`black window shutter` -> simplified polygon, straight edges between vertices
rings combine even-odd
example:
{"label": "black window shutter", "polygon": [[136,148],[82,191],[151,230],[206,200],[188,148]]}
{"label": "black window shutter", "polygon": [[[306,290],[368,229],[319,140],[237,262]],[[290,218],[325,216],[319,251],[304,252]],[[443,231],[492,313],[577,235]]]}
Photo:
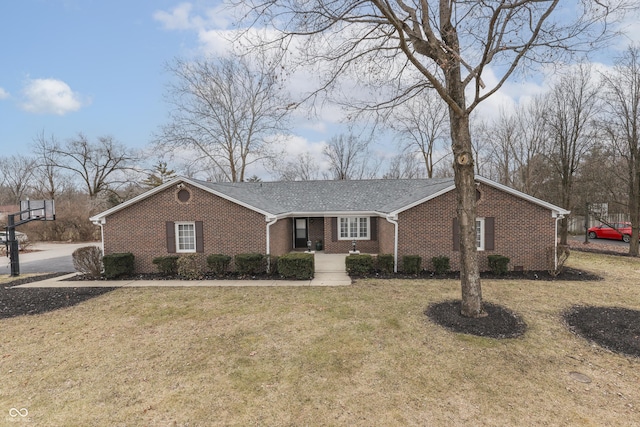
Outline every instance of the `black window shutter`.
{"label": "black window shutter", "polygon": [[370,217],[370,240],[375,241],[377,241],[377,217]]}
{"label": "black window shutter", "polygon": [[166,239],[167,249],[168,253],[176,253],[175,231],[175,227],[174,222],[168,221],[166,223]]}
{"label": "black window shutter", "polygon": [[460,249],[460,232],[459,228],[458,219],[459,218],[455,217],[453,219],[453,250],[455,251],[459,251]]}
{"label": "black window shutter", "polygon": [[495,231],[495,217],[486,217],[484,221],[485,242],[485,250],[494,250],[495,246],[495,237],[494,239]]}
{"label": "black window shutter", "polygon": [[335,242],[338,240],[338,224],[337,217],[332,217],[331,220],[331,231],[332,241]]}
{"label": "black window shutter", "polygon": [[195,222],[196,244],[196,252],[201,253],[205,252],[204,251],[203,226],[203,221],[197,221]]}

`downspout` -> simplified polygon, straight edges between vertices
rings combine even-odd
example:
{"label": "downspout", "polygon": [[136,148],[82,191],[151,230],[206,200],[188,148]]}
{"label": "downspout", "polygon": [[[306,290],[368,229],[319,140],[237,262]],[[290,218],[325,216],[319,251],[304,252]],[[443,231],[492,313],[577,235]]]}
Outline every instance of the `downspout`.
{"label": "downspout", "polygon": [[100,246],[103,256],[105,252],[104,243],[104,232],[103,225],[105,222],[105,220],[103,219],[99,221],[93,221],[94,225],[99,225],[101,230],[101,244]]}
{"label": "downspout", "polygon": [[393,217],[386,216],[386,220],[394,225],[394,273],[398,273],[398,227],[397,216]]}
{"label": "downspout", "polygon": [[265,217],[266,221],[267,221],[266,232],[266,244],[267,266],[267,272],[270,272],[270,264],[271,260],[270,253],[270,227],[278,221],[278,218],[274,218],[270,221],[270,217]]}
{"label": "downspout", "polygon": [[558,221],[562,220],[565,216],[561,214],[556,214],[555,219],[555,229],[554,250],[554,271],[557,271],[558,267],[557,262],[558,262],[557,258],[558,236]]}

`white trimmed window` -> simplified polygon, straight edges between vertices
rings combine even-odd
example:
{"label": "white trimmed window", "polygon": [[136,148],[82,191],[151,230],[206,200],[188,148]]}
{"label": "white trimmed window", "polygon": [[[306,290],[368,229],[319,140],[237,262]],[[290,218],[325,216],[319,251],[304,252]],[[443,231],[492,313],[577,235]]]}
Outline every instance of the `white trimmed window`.
{"label": "white trimmed window", "polygon": [[339,217],[339,240],[370,240],[370,217]]}
{"label": "white trimmed window", "polygon": [[176,222],[175,225],[176,247],[176,253],[183,253],[196,252],[196,237],[195,222]]}
{"label": "white trimmed window", "polygon": [[477,250],[481,251],[485,250],[485,218],[476,218],[475,224],[476,230],[476,244]]}

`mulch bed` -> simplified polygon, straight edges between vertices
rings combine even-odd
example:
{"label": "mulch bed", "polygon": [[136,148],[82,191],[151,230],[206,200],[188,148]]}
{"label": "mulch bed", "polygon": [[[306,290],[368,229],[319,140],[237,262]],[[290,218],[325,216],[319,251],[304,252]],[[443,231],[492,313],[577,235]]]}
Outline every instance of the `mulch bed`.
{"label": "mulch bed", "polygon": [[513,312],[499,305],[486,302],[483,303],[483,308],[487,315],[485,317],[475,318],[464,317],[461,313],[461,302],[457,300],[455,301],[446,301],[430,305],[425,313],[431,321],[452,331],[462,333],[485,337],[501,339],[508,338],[516,338],[524,334],[527,328],[526,324],[522,318]]}
{"label": "mulch bed", "polygon": [[[531,280],[554,281],[598,281],[603,279],[602,277],[588,272],[566,267],[557,275],[552,275],[547,271],[509,271],[501,275],[494,274],[490,271],[482,272],[480,274],[481,279],[494,280]],[[447,279],[459,279],[459,272],[451,272],[444,274],[437,274],[425,270],[419,274],[391,273],[386,273],[378,271],[371,275],[365,276],[350,276],[354,278],[370,278],[393,279],[423,279],[428,280],[432,279],[436,280]]]}
{"label": "mulch bed", "polygon": [[59,276],[68,273],[60,273],[58,274],[50,274],[17,279],[8,283],[0,285],[0,319],[26,315],[33,315],[73,306],[84,301],[109,292],[115,289],[106,287],[94,288],[81,287],[67,288],[13,288],[11,287]]}
{"label": "mulch bed", "polygon": [[640,358],[640,310],[617,307],[575,306],[563,313],[563,319],[572,332],[611,351]]}

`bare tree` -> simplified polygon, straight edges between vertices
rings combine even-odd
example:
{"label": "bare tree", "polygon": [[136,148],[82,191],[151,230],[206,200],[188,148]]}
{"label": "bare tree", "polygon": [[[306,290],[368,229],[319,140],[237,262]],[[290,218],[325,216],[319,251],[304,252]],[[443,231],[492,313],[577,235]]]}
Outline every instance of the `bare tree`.
{"label": "bare tree", "polygon": [[82,185],[91,199],[95,201],[99,195],[108,190],[114,190],[119,186],[128,184],[131,180],[126,176],[127,172],[135,171],[135,163],[139,158],[134,152],[118,142],[111,136],[101,136],[93,144],[84,134],[80,133],[75,137],[62,144],[53,137],[49,139],[37,138],[35,142],[40,164],[54,167],[68,172],[81,181]]}
{"label": "bare tree", "polygon": [[[338,1],[332,0],[250,0],[241,3],[255,12],[249,16],[276,27],[281,36],[277,41],[285,49],[301,46],[302,60],[307,64],[322,64],[325,78],[318,89],[308,96],[311,100],[321,91],[344,88],[339,85],[340,77],[353,77],[363,84],[368,84],[372,90],[362,92],[389,94],[389,99],[358,103],[357,108],[367,111],[377,111],[399,105],[430,87],[435,89],[448,107],[457,194],[457,213],[460,230],[460,256],[462,299],[462,314],[471,317],[484,316],[476,244],[476,200],[473,150],[470,129],[470,114],[482,102],[498,91],[512,74],[521,67],[529,68],[541,62],[555,62],[562,55],[581,49],[594,49],[594,43],[604,34],[610,12],[626,6],[626,0],[589,1],[570,3],[576,8],[569,13],[556,12],[560,0],[484,1],[455,1],[449,0],[410,2],[401,0]],[[482,76],[489,65],[497,75],[490,87]],[[297,38],[304,38],[298,44],[292,41]]]}
{"label": "bare tree", "polygon": [[294,160],[283,163],[280,158],[274,158],[271,164],[271,168],[276,175],[278,180],[287,181],[307,181],[319,179],[319,166],[316,161],[310,153],[306,152],[298,154]]}
{"label": "bare tree", "polygon": [[536,197],[543,197],[542,187],[547,175],[540,169],[545,167],[543,159],[546,137],[545,125],[543,118],[545,105],[540,97],[535,97],[532,102],[524,106],[519,106],[516,110],[516,116],[520,133],[520,138],[516,140],[512,148],[515,165],[515,176],[513,184],[516,189]]}
{"label": "bare tree", "polygon": [[514,157],[514,150],[518,140],[522,138],[518,124],[517,119],[513,113],[508,113],[502,108],[497,117],[486,128],[486,139],[491,142],[491,152],[490,157],[492,165],[496,175],[494,179],[503,184],[509,186],[513,186],[514,171],[516,167]]}
{"label": "bare tree", "polygon": [[36,164],[35,159],[21,155],[12,155],[12,156],[0,158],[0,183],[5,186],[9,193],[11,199],[11,203],[18,205],[32,185],[35,167]]}
{"label": "bare tree", "polygon": [[43,152],[44,147],[53,147],[60,146],[53,135],[46,137],[43,130],[34,139],[34,144],[39,154],[36,161],[36,168],[34,172],[35,180],[38,184],[34,187],[34,191],[46,199],[53,200],[60,194],[73,188],[72,179],[57,166],[60,162],[59,155],[52,151]]}
{"label": "bare tree", "polygon": [[444,148],[449,145],[448,114],[447,106],[437,94],[430,90],[421,96],[417,96],[398,106],[392,113],[392,117],[390,121],[390,127],[400,134],[402,139],[403,151],[410,153],[419,153],[424,162],[428,179],[433,177],[434,165],[445,157],[442,153],[434,162],[434,155],[439,148]]}
{"label": "bare tree", "polygon": [[233,182],[244,181],[247,166],[270,156],[268,138],[282,130],[289,110],[280,89],[281,83],[274,64],[265,60],[252,64],[246,57],[222,57],[209,59],[199,59],[189,62],[177,59],[167,67],[176,79],[169,85],[166,99],[172,107],[167,124],[162,127],[154,142],[156,148],[170,153],[177,149],[193,151],[197,159],[205,159],[223,173],[225,180]]}
{"label": "bare tree", "polygon": [[339,180],[347,180],[368,178],[376,174],[369,169],[368,145],[368,141],[363,140],[351,134],[341,134],[331,138],[327,143],[323,150],[323,154],[329,163],[328,179]]}
{"label": "bare tree", "polygon": [[[425,165],[417,158],[416,153],[409,152],[405,152],[396,155],[391,159],[388,170],[383,176],[384,179],[413,179],[424,178],[426,174],[424,168]],[[431,169],[429,178],[433,178],[433,169]]]}
{"label": "bare tree", "polygon": [[612,142],[615,150],[623,160],[625,165],[628,206],[632,225],[632,233],[629,251],[631,255],[637,256],[639,252],[639,240],[638,231],[640,224],[640,46],[630,46],[618,60],[614,70],[610,73],[604,75],[605,98],[606,113],[604,127]]}
{"label": "bare tree", "polygon": [[[555,85],[547,98],[548,102],[544,119],[548,132],[548,141],[550,145],[547,150],[547,159],[554,168],[560,180],[560,196],[558,201],[561,207],[572,210],[574,200],[574,180],[582,157],[596,141],[596,131],[593,125],[599,110],[598,86],[592,80],[590,67],[581,64],[568,73]],[[568,218],[564,217],[560,222],[560,240],[563,245],[567,245],[568,229]]]}

